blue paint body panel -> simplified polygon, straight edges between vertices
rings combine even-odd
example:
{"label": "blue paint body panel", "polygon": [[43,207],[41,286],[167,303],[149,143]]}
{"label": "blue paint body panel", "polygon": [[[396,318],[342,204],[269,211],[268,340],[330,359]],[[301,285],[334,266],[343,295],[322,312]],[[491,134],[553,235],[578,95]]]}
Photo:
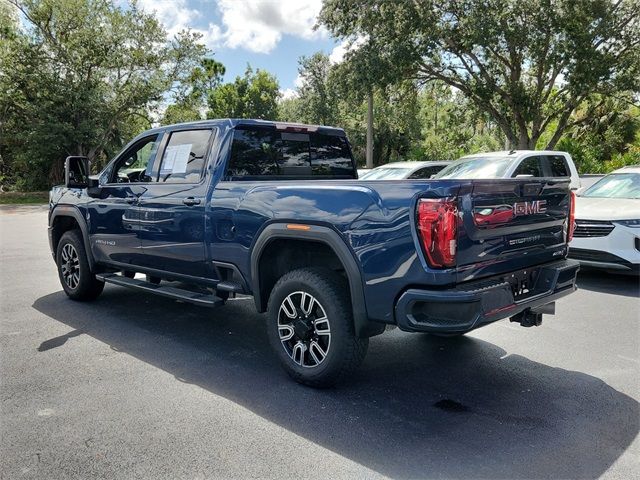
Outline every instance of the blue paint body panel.
{"label": "blue paint body panel", "polygon": [[[335,231],[356,261],[362,281],[367,317],[376,322],[395,323],[394,308],[400,296],[410,288],[449,289],[458,284],[562,259],[566,256],[566,219],[568,210],[569,188],[567,181],[534,182],[530,179],[481,181],[467,180],[409,180],[387,181],[329,180],[269,180],[235,181],[223,180],[223,173],[229,157],[233,129],[239,125],[274,125],[269,122],[245,120],[216,120],[159,128],[151,132],[163,134],[169,130],[193,128],[216,129],[216,139],[209,152],[202,182],[195,185],[151,183],[127,183],[103,187],[101,198],[89,197],[86,190],[55,187],[51,194],[51,213],[61,206],[74,206],[87,222],[92,253],[97,264],[114,268],[129,264],[134,267],[155,269],[189,277],[192,282],[213,285],[218,281],[214,261],[235,265],[249,286],[253,286],[251,255],[257,240],[268,225],[279,222],[321,226]],[[459,207],[458,266],[438,271],[427,266],[416,230],[415,211],[419,198],[456,198]],[[546,212],[510,221],[508,225],[481,229],[473,223],[473,213],[496,203],[512,204],[515,199],[542,198],[547,200]],[[197,206],[185,206],[182,202],[187,196],[201,200]],[[340,129],[320,127],[327,134],[344,135]],[[531,183],[540,185],[533,193],[522,190]],[[139,198],[134,205],[125,202],[130,195]],[[100,176],[109,175],[109,165]],[[128,145],[150,133],[145,132]]]}

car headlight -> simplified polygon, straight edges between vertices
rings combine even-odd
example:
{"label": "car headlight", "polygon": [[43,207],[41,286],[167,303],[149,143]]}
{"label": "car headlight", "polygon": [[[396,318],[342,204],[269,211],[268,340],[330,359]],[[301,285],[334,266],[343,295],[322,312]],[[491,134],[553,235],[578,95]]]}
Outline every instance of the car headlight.
{"label": "car headlight", "polygon": [[640,219],[633,219],[629,220],[617,220],[613,222],[623,226],[635,228],[640,228]]}

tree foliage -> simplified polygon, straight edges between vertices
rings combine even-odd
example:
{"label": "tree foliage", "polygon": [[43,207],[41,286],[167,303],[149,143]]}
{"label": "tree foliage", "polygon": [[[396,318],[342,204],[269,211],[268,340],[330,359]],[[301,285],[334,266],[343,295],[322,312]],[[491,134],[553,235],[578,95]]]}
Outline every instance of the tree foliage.
{"label": "tree foliage", "polygon": [[133,0],[128,5],[118,0],[0,0],[0,186],[29,190],[43,189],[61,180],[63,159],[69,154],[86,154],[98,168],[133,136],[153,125],[222,117],[259,118],[334,125],[346,128],[358,162],[364,163],[368,97],[372,95],[374,106],[374,160],[376,165],[396,160],[450,160],[468,153],[500,149],[504,145],[522,148],[560,148],[572,153],[581,172],[604,172],[628,163],[640,163],[640,4],[635,0],[326,0],[319,19],[338,39],[347,41],[344,61],[334,64],[326,54],[318,53],[299,59],[299,72],[302,82],[295,95],[282,98],[275,75],[248,67],[245,74],[223,84],[225,69],[201,44],[199,35],[186,30],[170,38],[153,14],[142,12]]}
{"label": "tree foliage", "polygon": [[[459,90],[481,111],[489,115],[502,131],[512,147],[533,148],[543,133],[553,125],[553,131],[546,146],[552,148],[571,124],[571,116],[581,104],[595,94],[605,97],[620,91],[638,91],[640,84],[640,4],[635,0],[430,0],[410,2],[382,0],[326,0],[319,20],[337,37],[364,39],[364,46],[348,53],[347,58],[358,67],[351,71],[365,71],[380,83],[396,83],[402,79],[413,78],[423,83],[438,80]],[[361,81],[352,80],[354,90],[360,89]]]}
{"label": "tree foliage", "polygon": [[259,69],[254,72],[249,65],[243,77],[237,76],[234,82],[223,84],[208,91],[208,102],[209,110],[207,114],[207,118],[243,118],[276,119],[278,110],[279,86],[277,79],[270,73]]}
{"label": "tree foliage", "polygon": [[[12,159],[12,170],[24,189],[45,188],[50,181],[59,181],[64,158],[71,154],[86,155],[98,163],[116,150],[131,133],[131,125],[151,125],[147,113],[168,93],[184,80],[184,71],[190,73],[205,52],[197,34],[182,32],[168,42],[166,32],[154,17],[139,10],[134,3],[127,9],[121,9],[109,0],[12,0],[12,5],[24,18],[26,29],[13,28],[3,41],[0,51],[0,108],[2,135],[0,141],[0,156]],[[3,33],[8,23],[4,14]]]}
{"label": "tree foliage", "polygon": [[[422,86],[410,79],[394,84],[374,86],[374,165],[403,160],[439,160],[454,159],[474,149],[499,149],[500,145],[495,124],[491,123],[484,114],[476,112],[463,95],[453,92],[451,88],[442,82],[432,82],[427,86]],[[282,120],[316,124],[334,124],[345,128],[350,140],[354,154],[360,164],[364,163],[366,144],[366,93],[373,83],[361,78],[360,88],[351,88],[351,79],[359,75],[357,65],[352,65],[349,60],[332,66],[327,55],[320,52],[308,58],[301,58],[299,72],[302,82],[296,97],[280,101],[279,115]]]}
{"label": "tree foliage", "polygon": [[204,58],[198,66],[194,68],[189,76],[183,81],[179,85],[174,97],[174,101],[166,109],[162,121],[164,125],[192,121],[201,120],[205,113],[207,100],[210,92],[221,84],[225,69],[224,65],[211,58]]}

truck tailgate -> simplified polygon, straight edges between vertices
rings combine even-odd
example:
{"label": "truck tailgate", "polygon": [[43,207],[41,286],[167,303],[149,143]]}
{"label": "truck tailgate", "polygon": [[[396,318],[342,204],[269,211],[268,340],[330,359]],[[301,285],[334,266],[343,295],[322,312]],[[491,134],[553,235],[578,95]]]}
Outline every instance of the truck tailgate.
{"label": "truck tailgate", "polygon": [[566,252],[566,240],[571,197],[568,181],[547,179],[516,179],[512,180],[476,180],[463,187],[459,194],[459,204],[462,227],[458,229],[457,253],[457,280],[461,282],[480,277],[513,271],[563,258]]}

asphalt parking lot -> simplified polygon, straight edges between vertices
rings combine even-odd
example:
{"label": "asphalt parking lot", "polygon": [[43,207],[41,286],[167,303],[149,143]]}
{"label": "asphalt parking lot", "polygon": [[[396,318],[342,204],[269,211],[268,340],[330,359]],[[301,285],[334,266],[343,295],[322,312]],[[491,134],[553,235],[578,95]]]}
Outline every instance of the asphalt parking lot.
{"label": "asphalt parking lot", "polygon": [[366,361],[351,383],[334,390],[317,391],[292,383],[279,368],[268,344],[262,316],[255,313],[251,299],[240,298],[212,311],[108,285],[96,303],[70,302],[61,291],[47,243],[45,207],[0,207],[0,478],[229,478],[234,477],[311,478],[637,478],[640,471],[640,346],[638,280],[592,272],[580,273],[578,292],[558,302],[556,317],[546,317],[541,327],[527,329],[502,321],[458,339],[444,339],[393,331],[372,339]]}

